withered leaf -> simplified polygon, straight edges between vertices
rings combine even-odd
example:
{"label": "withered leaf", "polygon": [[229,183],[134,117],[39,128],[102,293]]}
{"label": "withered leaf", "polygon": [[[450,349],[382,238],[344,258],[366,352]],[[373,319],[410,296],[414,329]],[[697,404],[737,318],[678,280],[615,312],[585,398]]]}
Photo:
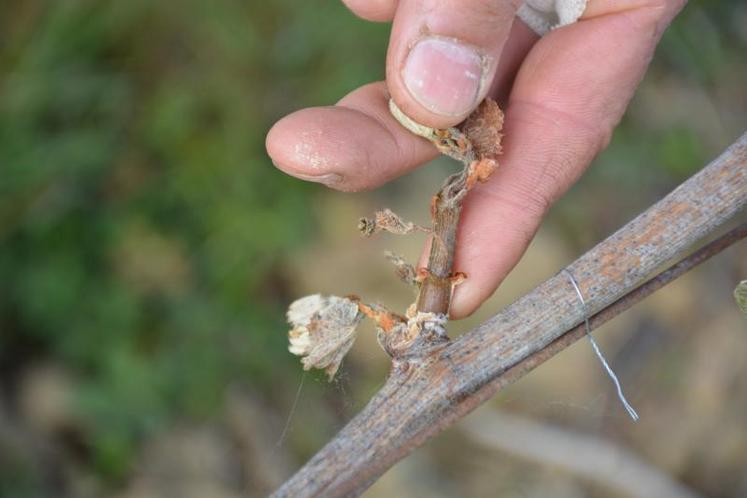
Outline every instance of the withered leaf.
{"label": "withered leaf", "polygon": [[443,154],[462,162],[467,162],[473,158],[472,149],[470,142],[463,132],[456,128],[440,129],[432,128],[418,123],[402,112],[396,104],[393,99],[389,99],[389,105],[390,113],[402,126],[411,132],[432,142],[442,155]]}
{"label": "withered leaf", "polygon": [[438,130],[418,123],[402,112],[396,104],[393,99],[389,98],[389,109],[392,116],[405,128],[414,134],[422,137],[434,142],[439,140],[437,134]]}
{"label": "withered leaf", "polygon": [[496,102],[490,98],[486,98],[477,108],[459,127],[472,144],[477,159],[496,159],[501,154],[502,150],[501,146],[503,121],[504,117],[503,113]]}
{"label": "withered leaf", "polygon": [[403,257],[390,251],[386,251],[385,256],[395,267],[395,273],[402,281],[410,285],[417,285],[417,273],[413,266],[406,261]]}
{"label": "withered leaf", "polygon": [[484,158],[479,160],[474,161],[468,165],[467,170],[466,189],[470,191],[477,182],[486,182],[495,170],[497,167],[497,161],[493,159]]}
{"label": "withered leaf", "polygon": [[302,362],[305,370],[312,368],[324,369],[331,381],[338,369],[344,356],[351,348],[356,337],[356,328],[363,316],[359,311],[357,303],[347,298],[315,294],[297,300],[290,305],[287,314],[288,321],[292,328],[289,332],[289,352],[302,357]]}
{"label": "withered leaf", "polygon": [[428,229],[411,222],[405,221],[398,215],[389,209],[375,212],[374,218],[360,218],[358,228],[361,233],[366,236],[370,236],[380,231],[384,231],[398,235],[405,235],[417,230],[420,231],[428,232]]}

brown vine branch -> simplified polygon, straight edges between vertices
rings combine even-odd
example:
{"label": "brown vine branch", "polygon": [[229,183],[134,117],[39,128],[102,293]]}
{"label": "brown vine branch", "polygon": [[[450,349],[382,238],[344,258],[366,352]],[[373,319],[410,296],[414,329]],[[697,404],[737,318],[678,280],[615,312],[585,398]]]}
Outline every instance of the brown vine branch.
{"label": "brown vine branch", "polygon": [[[455,340],[396,361],[388,380],[366,407],[302,468],[276,492],[274,496],[353,496],[359,494],[386,470],[426,440],[451,425],[503,387],[524,375],[536,365],[556,354],[582,334],[579,329],[563,337],[582,323],[584,318],[574,290],[566,275],[556,274],[486,322]],[[713,235],[742,212],[747,202],[747,137],[746,133],[711,163],[668,195],[567,267],[575,277],[586,299],[592,327],[597,326],[712,254],[745,236],[744,224],[726,237],[689,257],[652,280],[650,276],[704,238]]]}
{"label": "brown vine branch", "polygon": [[464,275],[454,273],[453,268],[457,230],[464,198],[477,182],[485,182],[497,167],[497,159],[501,152],[501,131],[503,123],[503,113],[492,99],[485,99],[460,127],[443,130],[431,129],[415,123],[406,116],[390,101],[390,111],[406,128],[432,141],[439,151],[463,163],[463,170],[448,177],[441,189],[432,199],[431,214],[433,225],[433,235],[425,274],[416,303],[416,311],[448,316],[453,285]]}
{"label": "brown vine branch", "polygon": [[[615,302],[589,318],[589,325],[592,330],[596,329],[616,316],[626,311],[636,304],[689,271],[747,236],[747,223],[742,223],[730,231],[714,240],[633,290],[629,292]],[[542,349],[528,356],[502,374],[499,382],[486,385],[485,392],[476,392],[473,398],[475,404],[474,409],[501,389],[513,383],[540,365],[585,336],[586,332],[585,324],[581,323]]]}

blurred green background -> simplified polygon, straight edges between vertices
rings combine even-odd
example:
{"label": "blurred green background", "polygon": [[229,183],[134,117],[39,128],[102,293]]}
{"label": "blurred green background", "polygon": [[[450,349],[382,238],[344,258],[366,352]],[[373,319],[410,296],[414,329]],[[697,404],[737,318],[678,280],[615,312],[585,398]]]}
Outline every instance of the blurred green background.
{"label": "blurred green background", "polygon": [[[328,385],[317,371],[302,375],[299,362],[286,351],[284,309],[292,299],[309,292],[357,293],[402,308],[409,298],[379,254],[387,247],[415,258],[422,240],[360,239],[354,230],[357,218],[384,204],[423,223],[430,194],[452,166],[441,160],[374,193],[342,194],[292,179],[274,169],[264,151],[264,135],[275,120],[300,107],[331,104],[358,85],[382,78],[389,25],[361,22],[336,1],[210,2],[131,2],[8,0],[0,2],[0,497],[63,497],[260,496],[274,488],[338,430],[385,379],[388,361],[369,333],[358,342],[336,382]],[[747,277],[744,245],[735,247],[598,332],[643,419],[630,425],[586,344],[577,345],[502,394],[482,410],[517,413],[549,426],[593,435],[630,449],[663,475],[707,496],[747,495],[747,324],[729,296],[737,281]],[[454,329],[465,330],[550,275],[691,175],[743,132],[747,114],[747,6],[742,1],[691,1],[664,37],[651,68],[612,143],[583,180],[556,206],[524,261],[482,311]],[[368,491],[371,496],[624,496],[618,489],[531,458],[469,440],[457,426],[416,452]]]}

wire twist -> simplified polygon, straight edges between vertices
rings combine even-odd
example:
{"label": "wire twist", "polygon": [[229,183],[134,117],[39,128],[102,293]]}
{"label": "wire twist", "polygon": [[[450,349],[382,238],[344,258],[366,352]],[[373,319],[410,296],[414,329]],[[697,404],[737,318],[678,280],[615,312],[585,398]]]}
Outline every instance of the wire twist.
{"label": "wire twist", "polygon": [[630,404],[625,397],[620,383],[616,375],[609,365],[592,335],[590,326],[588,309],[582,293],[572,273],[567,269],[562,270],[568,275],[570,281],[576,292],[582,307],[586,334],[591,344],[593,349],[606,371],[608,375],[612,380],[616,386],[618,398],[634,422],[639,420],[639,416],[635,410]]}

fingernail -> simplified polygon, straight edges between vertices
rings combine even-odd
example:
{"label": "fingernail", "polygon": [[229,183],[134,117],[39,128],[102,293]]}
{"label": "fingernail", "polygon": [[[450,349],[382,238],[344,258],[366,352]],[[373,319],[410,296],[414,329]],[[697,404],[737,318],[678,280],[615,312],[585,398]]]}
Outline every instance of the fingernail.
{"label": "fingernail", "polygon": [[293,173],[293,176],[303,180],[319,183],[329,186],[337,185],[341,183],[343,179],[342,175],[335,173],[330,173],[319,175],[309,175],[298,173]]}
{"label": "fingernail", "polygon": [[474,49],[450,39],[429,37],[420,40],[410,51],[403,69],[403,80],[410,93],[419,103],[432,112],[442,115],[451,116],[461,115],[469,112],[476,105],[483,74],[483,59]]}

